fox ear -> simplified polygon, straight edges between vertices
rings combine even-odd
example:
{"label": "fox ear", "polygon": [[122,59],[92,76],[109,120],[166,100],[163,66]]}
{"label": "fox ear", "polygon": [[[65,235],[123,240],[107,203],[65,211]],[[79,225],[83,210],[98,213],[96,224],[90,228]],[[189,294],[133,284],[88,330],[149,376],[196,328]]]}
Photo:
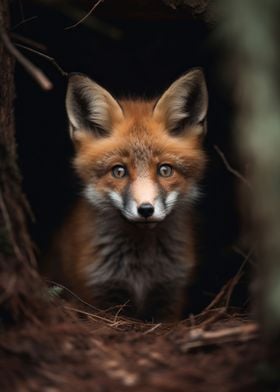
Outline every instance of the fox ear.
{"label": "fox ear", "polygon": [[206,84],[203,73],[200,69],[193,69],[175,81],[171,85],[158,100],[154,108],[153,116],[159,121],[163,121],[168,130],[172,135],[177,136],[181,135],[186,131],[187,127],[191,127],[197,134],[201,134],[205,132],[206,124],[205,126],[208,106],[208,96]]}
{"label": "fox ear", "polygon": [[79,74],[70,75],[66,97],[66,108],[70,126],[70,131],[71,137],[75,138],[75,131],[89,131],[98,137],[103,137],[108,136],[111,132],[113,122],[119,120],[124,116],[121,108],[117,101],[112,96],[109,92],[86,76]]}

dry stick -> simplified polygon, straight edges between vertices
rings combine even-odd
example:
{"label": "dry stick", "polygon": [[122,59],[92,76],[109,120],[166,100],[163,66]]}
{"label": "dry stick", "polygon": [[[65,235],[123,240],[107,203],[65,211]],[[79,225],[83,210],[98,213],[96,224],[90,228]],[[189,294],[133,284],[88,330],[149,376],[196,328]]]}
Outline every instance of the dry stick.
{"label": "dry stick", "polygon": [[121,319],[117,322],[115,322],[110,318],[103,317],[95,313],[95,314],[84,311],[80,309],[74,308],[70,306],[65,305],[64,308],[68,310],[70,310],[74,312],[88,316],[91,319],[97,321],[95,320],[99,320],[106,323],[106,325],[113,329],[119,328],[118,327],[118,326],[123,324],[126,325],[130,322],[125,319]]}
{"label": "dry stick", "polygon": [[127,306],[130,301],[131,300],[127,300],[124,304],[120,305],[119,308],[116,313],[114,317],[114,322],[117,322],[117,320],[122,310]]}
{"label": "dry stick", "polygon": [[80,309],[73,308],[72,306],[67,306],[67,304],[64,308],[81,314],[86,315],[89,317],[94,319],[94,318],[105,322],[109,325],[113,324],[111,319],[104,317],[97,315],[99,314],[94,314],[84,311]]}
{"label": "dry stick", "polygon": [[17,50],[11,41],[9,37],[1,25],[1,20],[0,22],[0,34],[4,44],[6,48],[17,60],[25,69],[37,82],[41,87],[42,89],[46,90],[50,90],[54,87],[53,86],[51,82],[42,71],[33,64]]}
{"label": "dry stick", "polygon": [[17,44],[15,45],[31,52],[40,56],[50,61],[57,69],[61,74],[63,77],[67,77],[68,75],[68,73],[63,70],[55,60],[54,58],[43,53],[39,51],[26,46],[21,44]]}
{"label": "dry stick", "polygon": [[205,309],[203,313],[208,311],[212,309],[213,307],[219,303],[222,298],[226,295],[226,301],[225,305],[226,306],[221,309],[221,313],[226,312],[229,306],[230,299],[233,291],[236,285],[240,279],[242,271],[246,264],[249,260],[252,254],[253,250],[250,250],[249,252],[242,263],[235,276],[228,281],[222,288],[220,291],[211,302]]}
{"label": "dry stick", "polygon": [[145,323],[145,324],[138,320],[129,319],[127,318],[119,319],[119,321],[115,321],[111,318],[106,318],[105,316],[103,317],[98,314],[94,313],[90,313],[86,311],[80,309],[74,308],[71,306],[65,305],[64,308],[87,316],[91,319],[96,320],[96,319],[104,322],[110,327],[114,329],[118,328],[119,325],[127,325],[131,324],[136,325],[144,325],[148,327],[151,326],[148,330],[144,332],[145,335],[145,332],[149,333],[156,329],[163,324],[160,323],[155,325],[150,323]]}
{"label": "dry stick", "polygon": [[180,349],[185,352],[195,348],[199,348],[205,346],[220,344],[239,341],[243,342],[251,340],[257,338],[259,330],[258,325],[254,323],[250,323],[236,327],[226,328],[215,331],[204,331],[203,329],[199,328],[190,331],[187,341],[186,340]]}
{"label": "dry stick", "polygon": [[153,332],[157,329],[163,324],[161,323],[157,323],[159,324],[156,324],[149,329],[142,334],[145,335],[146,335]]}
{"label": "dry stick", "polygon": [[65,28],[65,30],[68,30],[76,27],[82,23],[89,17],[102,1],[105,1],[103,0],[98,0],[93,6],[90,10],[84,17],[74,24]]}
{"label": "dry stick", "polygon": [[228,171],[234,175],[245,184],[248,188],[252,189],[252,187],[249,181],[242,175],[230,165],[225,156],[225,155],[217,145],[213,145],[214,148],[221,158],[226,167]]}
{"label": "dry stick", "polygon": [[212,308],[218,304],[225,294],[227,292],[228,288],[232,281],[232,279],[230,279],[222,288],[220,291],[211,302],[205,309],[203,313],[208,311],[212,309]]}
{"label": "dry stick", "polygon": [[220,318],[226,314],[226,309],[224,306],[223,308],[217,309],[213,315],[205,320],[206,321],[201,322],[200,327],[204,329],[215,322]]}

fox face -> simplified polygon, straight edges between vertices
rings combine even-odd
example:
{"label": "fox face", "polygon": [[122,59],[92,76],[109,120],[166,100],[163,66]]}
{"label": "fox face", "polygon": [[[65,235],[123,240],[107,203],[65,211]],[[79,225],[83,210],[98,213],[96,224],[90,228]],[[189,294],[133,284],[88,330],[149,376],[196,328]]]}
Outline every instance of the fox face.
{"label": "fox face", "polygon": [[138,100],[116,100],[109,92],[87,77],[79,74],[74,74],[70,76],[66,100],[66,106],[70,127],[70,131],[76,150],[73,164],[78,175],[82,180],[85,198],[101,213],[117,211],[128,221],[143,223],[156,223],[164,220],[175,209],[186,207],[195,200],[198,194],[198,184],[203,172],[206,158],[202,148],[202,140],[206,130],[206,118],[208,102],[206,85],[202,71],[195,68],[177,80],[157,99],[148,101]]}

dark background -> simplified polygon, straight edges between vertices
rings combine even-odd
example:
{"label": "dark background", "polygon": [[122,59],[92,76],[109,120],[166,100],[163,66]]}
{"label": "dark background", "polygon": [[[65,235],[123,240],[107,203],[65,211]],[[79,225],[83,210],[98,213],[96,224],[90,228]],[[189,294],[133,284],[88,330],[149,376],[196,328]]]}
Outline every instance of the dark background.
{"label": "dark background", "polygon": [[[227,280],[236,273],[242,260],[233,248],[240,243],[240,220],[237,200],[236,180],[227,170],[212,146],[218,145],[232,165],[238,168],[238,161],[231,141],[233,110],[229,92],[225,88],[222,77],[221,56],[215,45],[215,26],[206,24],[202,18],[192,16],[188,10],[174,10],[160,1],[122,1],[106,0],[94,11],[94,19],[89,18],[87,22],[69,30],[64,29],[75,22],[67,8],[49,7],[37,2],[23,1],[21,5],[17,2],[13,2],[12,32],[29,38],[46,46],[48,54],[53,57],[65,71],[86,73],[117,96],[154,96],[160,93],[174,80],[191,67],[203,66],[209,90],[210,102],[208,121],[208,133],[204,144],[209,156],[208,169],[202,187],[204,198],[197,207],[200,213],[199,248],[202,258],[200,270],[192,292],[192,311],[196,312],[211,300]],[[23,187],[37,220],[31,226],[31,231],[40,255],[47,246],[52,232],[58,226],[79,193],[79,186],[71,168],[72,145],[69,138],[64,105],[66,81],[50,62],[21,48],[20,50],[43,70],[54,83],[54,90],[45,93],[18,64],[16,68],[16,123],[19,161],[23,177]],[[244,305],[247,297],[246,283],[235,289],[232,305]],[[20,22],[33,16],[37,17],[17,26]]]}

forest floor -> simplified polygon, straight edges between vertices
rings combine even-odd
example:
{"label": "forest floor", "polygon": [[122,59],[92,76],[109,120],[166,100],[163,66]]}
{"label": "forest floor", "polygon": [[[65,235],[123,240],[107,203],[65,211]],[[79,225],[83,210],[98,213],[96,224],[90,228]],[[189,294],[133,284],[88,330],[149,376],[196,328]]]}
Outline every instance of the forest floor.
{"label": "forest floor", "polygon": [[0,334],[0,392],[23,392],[44,391],[49,392],[68,391],[88,392],[125,391],[153,392],[160,391],[225,392],[238,391],[251,392],[263,391],[257,378],[258,370],[263,363],[264,354],[261,346],[256,323],[243,315],[239,315],[233,310],[226,313],[221,309],[213,309],[175,324],[147,324],[125,318],[118,311],[115,315],[93,311],[72,302],[62,302],[58,300],[57,309],[60,316],[50,323],[35,321],[22,325]]}

